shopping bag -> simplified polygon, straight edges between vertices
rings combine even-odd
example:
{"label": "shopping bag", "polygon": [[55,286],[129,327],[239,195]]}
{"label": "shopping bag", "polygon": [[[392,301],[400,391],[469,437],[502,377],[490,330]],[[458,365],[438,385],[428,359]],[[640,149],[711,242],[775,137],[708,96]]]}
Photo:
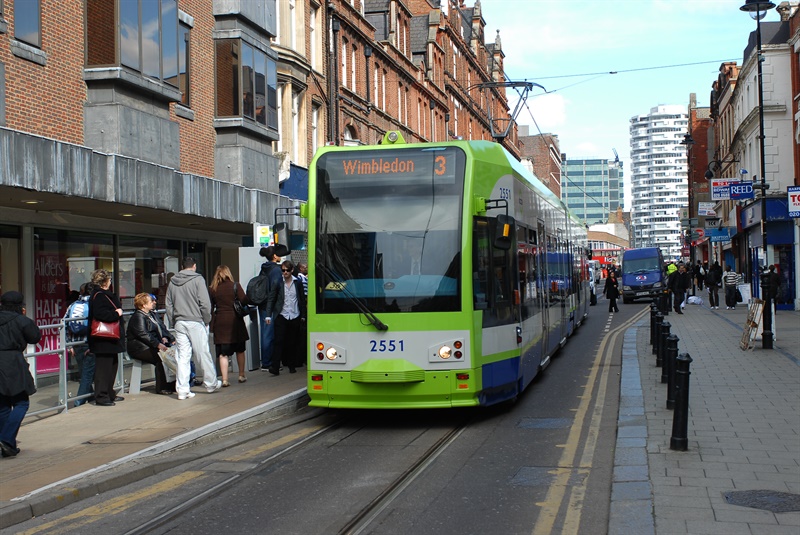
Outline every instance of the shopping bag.
{"label": "shopping bag", "polygon": [[743,301],[743,297],[739,289],[737,288],[735,295],[737,304],[738,303],[742,303]]}
{"label": "shopping bag", "polygon": [[158,352],[161,359],[168,382],[170,382],[174,380],[177,374],[177,368],[176,351],[174,347],[170,347],[164,350]]}

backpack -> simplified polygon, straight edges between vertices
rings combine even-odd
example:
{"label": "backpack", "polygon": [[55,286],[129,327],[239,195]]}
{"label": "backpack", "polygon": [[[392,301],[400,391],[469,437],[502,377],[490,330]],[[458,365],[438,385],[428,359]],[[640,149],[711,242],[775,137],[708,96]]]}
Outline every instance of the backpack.
{"label": "backpack", "polygon": [[85,335],[88,331],[88,324],[89,304],[88,299],[80,298],[79,299],[70,304],[64,318],[75,319],[74,321],[65,321],[67,330],[72,333],[78,335]]}
{"label": "backpack", "polygon": [[259,274],[254,277],[248,282],[246,290],[246,295],[249,302],[254,305],[259,306],[266,304],[268,298],[270,287],[269,270],[266,271],[262,270]]}

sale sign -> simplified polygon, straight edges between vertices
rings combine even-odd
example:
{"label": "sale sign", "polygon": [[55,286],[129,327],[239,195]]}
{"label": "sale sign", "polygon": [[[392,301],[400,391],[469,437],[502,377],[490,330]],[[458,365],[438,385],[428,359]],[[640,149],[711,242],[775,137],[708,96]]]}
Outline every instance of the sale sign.
{"label": "sale sign", "polygon": [[711,185],[711,200],[730,200],[730,184],[735,184],[739,182],[728,179],[713,179],[710,181]]}
{"label": "sale sign", "polygon": [[800,217],[800,186],[787,186],[788,204],[788,216],[796,218]]}

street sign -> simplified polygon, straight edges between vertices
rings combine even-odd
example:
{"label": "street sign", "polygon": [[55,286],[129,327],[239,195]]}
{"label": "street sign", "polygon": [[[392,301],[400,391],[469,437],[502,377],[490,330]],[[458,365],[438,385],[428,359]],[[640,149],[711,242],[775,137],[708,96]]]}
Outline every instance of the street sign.
{"label": "street sign", "polygon": [[706,231],[706,236],[710,237],[710,241],[713,243],[726,242],[730,241],[730,237],[729,228],[724,227],[717,229],[710,229]]}
{"label": "street sign", "polygon": [[705,230],[702,228],[693,228],[692,231],[693,235],[697,234],[697,237],[704,237],[705,233]]}
{"label": "street sign", "polygon": [[713,229],[720,228],[722,223],[722,219],[718,217],[709,217],[705,219],[705,229]]}
{"label": "street sign", "polygon": [[750,199],[754,198],[754,190],[752,182],[740,182],[740,183],[729,184],[730,198],[731,200]]}
{"label": "street sign", "polygon": [[788,203],[788,207],[789,217],[797,218],[800,217],[800,186],[787,186]]}

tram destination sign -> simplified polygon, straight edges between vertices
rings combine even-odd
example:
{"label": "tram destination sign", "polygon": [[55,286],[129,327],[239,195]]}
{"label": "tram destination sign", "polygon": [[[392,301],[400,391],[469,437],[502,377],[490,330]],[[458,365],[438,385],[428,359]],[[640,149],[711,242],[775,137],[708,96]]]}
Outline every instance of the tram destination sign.
{"label": "tram destination sign", "polygon": [[339,186],[360,186],[369,187],[380,186],[438,184],[455,184],[458,161],[456,150],[452,148],[443,148],[439,150],[420,150],[416,149],[353,151],[338,153],[334,152],[326,154],[323,165],[330,176],[335,177],[335,183]]}

